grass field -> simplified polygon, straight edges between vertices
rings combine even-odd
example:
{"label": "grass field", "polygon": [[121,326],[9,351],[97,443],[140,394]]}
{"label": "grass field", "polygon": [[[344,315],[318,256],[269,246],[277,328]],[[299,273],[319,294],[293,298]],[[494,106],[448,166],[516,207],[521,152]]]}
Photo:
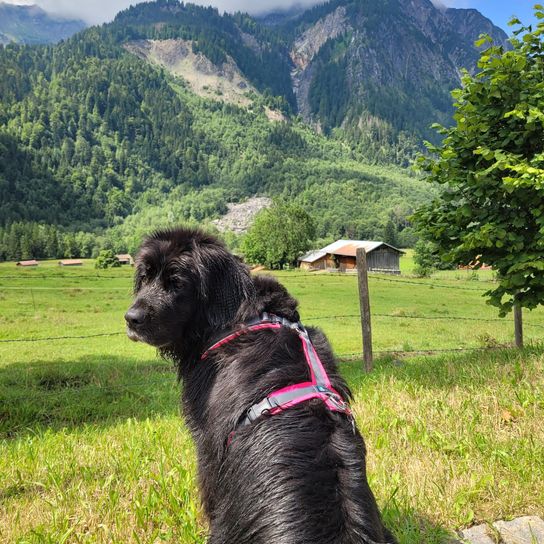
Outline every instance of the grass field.
{"label": "grass field", "polygon": [[[52,262],[28,271],[7,263],[0,266],[0,542],[37,543],[106,543],[205,542],[206,526],[198,503],[193,446],[178,413],[179,390],[169,364],[157,358],[153,348],[129,342],[123,334],[123,314],[130,302],[131,269],[96,272],[90,263],[78,269],[61,269]],[[451,530],[479,521],[529,514],[544,515],[544,349],[538,344],[544,330],[544,312],[540,310],[524,315],[529,346],[524,352],[507,349],[400,356],[399,351],[496,347],[512,342],[512,319],[498,320],[496,311],[485,304],[481,295],[490,285],[491,275],[448,272],[431,279],[372,277],[370,281],[375,349],[382,352],[372,375],[362,374],[360,360],[342,363],[342,369],[355,394],[354,411],[369,448],[368,469],[370,481],[387,520],[403,544],[443,543]],[[340,356],[361,352],[355,277],[281,272],[281,280],[300,301],[304,323],[322,326]],[[101,335],[116,335],[12,343],[16,339]]]}

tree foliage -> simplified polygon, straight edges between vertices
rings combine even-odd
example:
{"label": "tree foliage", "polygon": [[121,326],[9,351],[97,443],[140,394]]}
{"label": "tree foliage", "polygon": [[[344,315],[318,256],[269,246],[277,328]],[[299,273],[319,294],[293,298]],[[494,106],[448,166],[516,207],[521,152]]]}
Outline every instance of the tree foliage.
{"label": "tree foliage", "polygon": [[[429,146],[434,156],[421,158],[421,165],[428,174],[428,181],[442,186],[440,197],[417,213],[415,218],[424,236],[438,244],[442,257],[449,262],[467,264],[472,261],[489,264],[498,272],[499,285],[488,293],[490,303],[498,307],[503,315],[516,303],[531,309],[544,302],[544,121],[544,23],[540,22],[535,29],[520,26],[511,40],[512,50],[506,51],[492,44],[482,53],[478,64],[480,71],[475,76],[463,75],[463,88],[452,93],[456,101],[455,126],[449,129],[438,127],[445,137],[440,147]],[[536,5],[536,18],[544,20],[544,9]],[[483,36],[479,45],[491,40]],[[522,24],[515,18],[511,24]]]}
{"label": "tree foliage", "polygon": [[96,259],[95,264],[95,268],[99,269],[103,269],[120,267],[121,265],[119,260],[115,254],[112,250],[102,250]]}
{"label": "tree foliage", "polygon": [[261,211],[257,216],[251,228],[242,243],[242,251],[249,262],[264,265],[272,269],[280,269],[287,265],[296,266],[298,257],[310,248],[315,237],[315,224],[310,215],[302,207],[291,204],[277,203],[270,208]]}
{"label": "tree foliage", "polygon": [[[428,196],[418,179],[393,166],[368,166],[369,160],[361,160],[372,146],[357,136],[361,148],[319,135],[290,114],[290,99],[280,87],[291,85],[279,80],[290,71],[277,65],[282,39],[244,14],[220,16],[217,10],[185,4],[172,0],[150,3],[142,3],[121,13],[113,23],[87,30],[56,46],[27,47],[12,45],[0,48],[0,249],[0,259],[79,257],[95,257],[104,247],[118,253],[135,252],[143,235],[153,229],[184,223],[210,223],[228,210],[226,205],[260,193],[298,204],[314,217],[319,237],[381,238],[396,235],[400,241],[412,240],[407,216]],[[132,55],[123,46],[127,40],[179,38],[191,39],[206,55],[231,55],[260,93],[252,93],[250,107],[203,99],[190,92],[184,82]],[[376,144],[369,161],[382,163],[397,156],[394,148]],[[284,121],[271,122],[265,113],[271,107],[284,111]],[[258,40],[262,47],[259,51],[244,44],[240,30]],[[332,53],[341,46],[330,43]],[[266,81],[276,78],[274,86]]]}
{"label": "tree foliage", "polygon": [[419,240],[414,247],[414,264],[415,262],[414,271],[415,275],[419,277],[429,277],[438,266],[439,258],[436,253],[436,248],[432,243],[425,240]]}

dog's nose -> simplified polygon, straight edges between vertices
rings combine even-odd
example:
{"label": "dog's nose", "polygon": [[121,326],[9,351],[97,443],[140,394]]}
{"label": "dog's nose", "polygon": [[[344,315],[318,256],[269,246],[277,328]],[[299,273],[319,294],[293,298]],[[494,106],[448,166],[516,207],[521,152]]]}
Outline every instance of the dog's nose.
{"label": "dog's nose", "polygon": [[146,318],[146,313],[143,309],[139,308],[130,308],[125,315],[125,319],[130,326],[135,327],[141,326],[144,322]]}

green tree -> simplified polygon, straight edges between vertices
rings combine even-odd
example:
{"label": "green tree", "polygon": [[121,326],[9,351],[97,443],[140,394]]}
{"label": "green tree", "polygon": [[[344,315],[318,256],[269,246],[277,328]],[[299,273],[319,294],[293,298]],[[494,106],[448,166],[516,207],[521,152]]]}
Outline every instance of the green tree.
{"label": "green tree", "polygon": [[437,267],[437,261],[439,258],[436,253],[436,247],[430,242],[423,240],[419,240],[416,244],[414,250],[414,264],[415,262],[414,271],[415,275],[421,277],[429,277]]}
{"label": "green tree", "polygon": [[393,246],[398,246],[398,231],[396,226],[392,219],[389,219],[385,227],[384,232],[384,236],[383,241]]}
{"label": "green tree", "polygon": [[[438,128],[445,136],[441,147],[428,146],[434,156],[420,158],[420,163],[428,175],[428,181],[443,186],[441,194],[433,203],[419,210],[414,218],[423,236],[436,243],[443,259],[457,265],[477,261],[491,265],[498,274],[498,286],[486,293],[490,303],[498,307],[503,316],[515,305],[532,309],[544,302],[544,95],[544,22],[539,22],[535,30],[520,26],[511,39],[512,49],[508,51],[492,45],[489,37],[483,37],[476,45],[491,44],[482,54],[478,64],[480,71],[475,76],[463,75],[463,88],[453,92],[456,102],[455,125],[448,129]],[[544,20],[544,8],[536,5],[536,18]],[[521,25],[518,19],[512,19],[511,25]]]}
{"label": "green tree", "polygon": [[242,243],[242,251],[248,261],[258,264],[262,264],[272,269],[280,269],[287,265],[296,265],[298,257],[310,248],[316,233],[314,221],[304,209],[297,205],[281,203],[275,203],[271,208],[261,211],[257,216],[254,223]]}
{"label": "green tree", "polygon": [[118,259],[112,250],[102,250],[99,254],[95,262],[95,268],[100,269],[106,269],[110,267],[114,268],[116,267],[120,267],[120,263]]}

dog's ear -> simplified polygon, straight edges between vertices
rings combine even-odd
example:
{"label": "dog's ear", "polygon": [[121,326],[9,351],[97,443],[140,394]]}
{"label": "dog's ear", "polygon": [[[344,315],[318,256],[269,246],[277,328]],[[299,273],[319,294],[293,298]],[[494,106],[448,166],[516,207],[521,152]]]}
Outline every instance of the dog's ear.
{"label": "dog's ear", "polygon": [[199,263],[201,282],[201,297],[204,304],[204,312],[209,323],[214,328],[222,328],[228,325],[234,318],[239,309],[242,302],[255,297],[255,290],[253,282],[247,269],[243,264],[225,249],[219,246],[203,248],[199,251]]}

